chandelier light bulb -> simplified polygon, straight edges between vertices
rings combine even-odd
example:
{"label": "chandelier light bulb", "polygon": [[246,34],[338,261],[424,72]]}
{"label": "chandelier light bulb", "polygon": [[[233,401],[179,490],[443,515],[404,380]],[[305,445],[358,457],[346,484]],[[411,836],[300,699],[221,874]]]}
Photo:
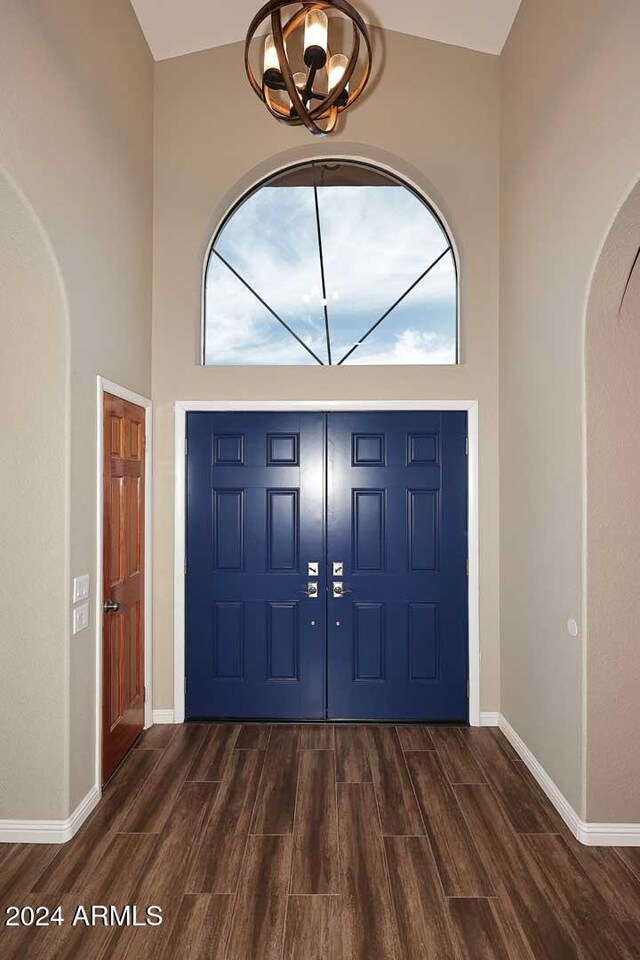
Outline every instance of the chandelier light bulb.
{"label": "chandelier light bulb", "polygon": [[313,8],[306,14],[304,40],[304,61],[307,66],[319,69],[325,66],[327,58],[328,32],[328,17],[322,9]]}
{"label": "chandelier light bulb", "polygon": [[279,70],[279,62],[274,40],[273,35],[269,34],[265,39],[264,54],[264,71],[266,72],[271,69],[275,69]]}
{"label": "chandelier light bulb", "polygon": [[270,34],[265,39],[264,48],[263,71],[263,83],[271,89],[278,89],[282,88],[283,84],[278,55],[273,36],[274,35]]}
{"label": "chandelier light bulb", "polygon": [[[329,62],[329,90],[333,91],[342,81],[348,66],[349,61],[347,56],[339,53],[332,56]],[[346,104],[348,100],[349,88],[349,84],[347,83],[337,102],[340,105]]]}

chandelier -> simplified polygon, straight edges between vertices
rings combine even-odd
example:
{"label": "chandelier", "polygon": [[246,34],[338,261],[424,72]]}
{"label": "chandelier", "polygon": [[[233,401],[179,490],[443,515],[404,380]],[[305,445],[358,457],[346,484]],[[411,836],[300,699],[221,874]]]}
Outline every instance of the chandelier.
{"label": "chandelier", "polygon": [[[356,9],[346,0],[303,0],[299,4],[288,0],[269,0],[255,16],[249,27],[245,43],[245,68],[250,83],[256,94],[275,118],[284,123],[296,126],[304,125],[314,135],[325,135],[334,129],[339,115],[354,103],[366,87],[371,71],[371,46],[366,24]],[[257,33],[261,36],[266,32],[266,36],[262,42],[262,69],[258,80],[251,64],[251,53]],[[330,37],[339,36],[349,52],[333,52],[328,44]],[[299,8],[289,16],[284,10],[294,7]]]}

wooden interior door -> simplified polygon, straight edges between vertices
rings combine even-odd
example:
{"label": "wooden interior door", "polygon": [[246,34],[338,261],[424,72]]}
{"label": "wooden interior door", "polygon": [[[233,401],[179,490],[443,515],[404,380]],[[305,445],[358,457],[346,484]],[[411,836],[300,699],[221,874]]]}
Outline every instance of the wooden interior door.
{"label": "wooden interior door", "polygon": [[102,781],[106,782],[144,728],[144,602],[145,582],[144,555],[145,451],[145,410],[140,407],[106,393],[104,397],[103,588]]}

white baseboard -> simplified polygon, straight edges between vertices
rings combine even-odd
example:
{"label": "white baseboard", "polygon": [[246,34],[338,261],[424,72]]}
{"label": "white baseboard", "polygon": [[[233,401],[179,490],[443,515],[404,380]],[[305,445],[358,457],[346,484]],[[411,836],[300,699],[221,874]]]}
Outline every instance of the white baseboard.
{"label": "white baseboard", "polygon": [[481,714],[481,721],[480,725],[485,727],[499,726],[499,720],[500,716],[499,712],[484,712],[484,710]]}
{"label": "white baseboard", "polygon": [[93,810],[101,798],[101,790],[95,784],[69,817],[64,820],[0,820],[0,843],[28,843],[61,844],[70,840],[77,832]]}
{"label": "white baseboard", "polygon": [[174,724],[174,713],[173,709],[153,709],[153,724]]}
{"label": "white baseboard", "polygon": [[[640,823],[604,823],[588,822],[581,819],[578,814],[540,763],[509,722],[502,714],[498,714],[498,726],[518,754],[573,834],[582,844],[592,846],[640,846]],[[491,726],[496,724],[484,723],[485,716],[494,716],[482,714],[483,725]]]}

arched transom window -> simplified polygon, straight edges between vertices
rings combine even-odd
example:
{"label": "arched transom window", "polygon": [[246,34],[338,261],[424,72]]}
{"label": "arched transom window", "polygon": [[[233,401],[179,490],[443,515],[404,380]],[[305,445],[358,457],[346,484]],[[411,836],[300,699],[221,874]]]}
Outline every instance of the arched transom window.
{"label": "arched transom window", "polygon": [[304,163],[277,173],[247,194],[224,220],[211,245],[205,270],[203,359],[206,365],[219,364],[455,364],[457,360],[457,272],[451,241],[436,213],[416,191],[384,170],[359,162],[326,160]]}

